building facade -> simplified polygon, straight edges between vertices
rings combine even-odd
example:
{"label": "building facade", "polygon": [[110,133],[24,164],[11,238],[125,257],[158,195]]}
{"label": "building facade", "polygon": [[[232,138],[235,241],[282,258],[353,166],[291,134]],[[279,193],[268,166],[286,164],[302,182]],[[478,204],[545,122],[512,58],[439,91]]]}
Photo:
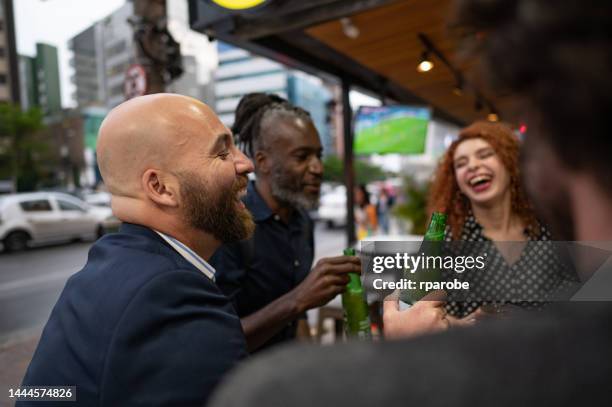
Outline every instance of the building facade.
{"label": "building facade", "polygon": [[57,48],[51,45],[40,43],[36,43],[36,56],[32,57],[20,55],[19,60],[20,93],[22,109],[26,110],[33,107],[39,107],[45,116],[52,116],[57,115],[62,112],[61,94]]}
{"label": "building facade", "polygon": [[18,71],[18,61],[16,49],[13,9],[13,4],[12,0],[0,0],[0,102],[6,102],[19,103],[20,99]]}
{"label": "building facade", "polygon": [[257,92],[276,94],[287,99],[292,103],[310,112],[321,139],[325,154],[333,153],[335,149],[330,130],[329,109],[329,103],[332,99],[332,94],[326,85],[319,79],[301,72],[292,71],[281,64],[266,58],[254,55],[246,51],[218,41],[219,65],[215,73],[215,109],[223,123],[229,126],[233,124],[235,111],[239,101],[245,94]]}
{"label": "building facade", "polygon": [[72,51],[71,65],[74,71],[71,79],[76,89],[72,96],[78,107],[101,106],[110,109],[124,101],[124,85],[125,73],[129,65],[135,62],[135,52],[133,40],[133,32],[128,20],[133,14],[133,3],[127,1],[122,7],[78,34],[69,41],[69,47]]}

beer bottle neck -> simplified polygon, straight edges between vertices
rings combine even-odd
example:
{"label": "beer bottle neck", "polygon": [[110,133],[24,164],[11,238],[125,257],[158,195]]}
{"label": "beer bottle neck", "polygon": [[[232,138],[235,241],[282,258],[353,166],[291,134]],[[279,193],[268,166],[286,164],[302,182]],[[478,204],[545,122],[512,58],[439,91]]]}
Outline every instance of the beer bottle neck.
{"label": "beer bottle neck", "polygon": [[343,250],[343,255],[348,256],[355,256],[355,249],[353,248],[347,248]]}
{"label": "beer bottle neck", "polygon": [[439,212],[434,212],[432,215],[431,221],[427,230],[426,235],[428,238],[436,240],[442,240],[444,237],[446,226],[446,218],[447,220],[446,214]]}

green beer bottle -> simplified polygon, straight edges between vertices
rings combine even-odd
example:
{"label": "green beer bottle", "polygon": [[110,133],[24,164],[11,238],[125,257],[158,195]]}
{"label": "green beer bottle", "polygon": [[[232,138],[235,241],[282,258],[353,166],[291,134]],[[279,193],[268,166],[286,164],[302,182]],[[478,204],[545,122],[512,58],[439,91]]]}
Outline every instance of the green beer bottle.
{"label": "green beer bottle", "polygon": [[[442,256],[442,243],[445,237],[447,214],[440,212],[434,212],[424,237],[423,242],[419,250],[415,255],[425,255],[423,257]],[[417,284],[417,288],[412,290],[403,290],[400,295],[400,300],[411,305],[425,296],[428,292],[419,288],[420,282],[431,282],[440,281],[442,277],[442,270],[435,266],[430,268],[422,267],[413,273],[409,270],[404,270],[404,278],[413,281]]]}
{"label": "green beer bottle", "polygon": [[446,213],[438,212],[433,212],[431,220],[429,226],[424,237],[424,241],[433,241],[438,242],[444,240],[446,227],[447,217]]}
{"label": "green beer bottle", "polygon": [[[368,305],[365,299],[365,294],[358,274],[354,273],[348,273],[350,280],[346,287],[346,291],[342,295],[342,304],[344,312],[344,324],[347,337],[352,338],[356,338],[360,340],[371,340],[371,330]],[[354,256],[356,251],[352,248],[348,248],[344,250],[344,255],[349,256]]]}

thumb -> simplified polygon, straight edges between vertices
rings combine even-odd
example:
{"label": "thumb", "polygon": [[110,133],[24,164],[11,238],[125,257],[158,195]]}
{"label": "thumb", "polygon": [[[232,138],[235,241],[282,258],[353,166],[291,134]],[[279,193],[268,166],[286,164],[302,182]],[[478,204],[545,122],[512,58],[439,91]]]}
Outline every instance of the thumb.
{"label": "thumb", "polygon": [[476,324],[476,318],[471,314],[467,316],[462,318],[458,318],[447,314],[446,318],[449,322],[450,325],[454,327],[468,327],[472,326]]}
{"label": "thumb", "polygon": [[430,292],[419,300],[415,305],[421,304],[426,305],[432,307],[439,307],[445,304],[447,299],[447,295],[446,291],[442,290],[435,290]]}

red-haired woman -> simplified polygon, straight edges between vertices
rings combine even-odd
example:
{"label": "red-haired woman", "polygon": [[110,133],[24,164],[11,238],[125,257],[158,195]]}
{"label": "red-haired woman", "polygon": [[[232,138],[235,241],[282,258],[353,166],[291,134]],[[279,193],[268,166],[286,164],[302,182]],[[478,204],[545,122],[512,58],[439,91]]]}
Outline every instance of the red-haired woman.
{"label": "red-haired woman", "polygon": [[451,315],[462,316],[468,315],[483,304],[483,298],[496,305],[502,304],[528,308],[542,306],[540,299],[563,288],[576,280],[575,275],[559,259],[553,244],[527,244],[528,241],[550,241],[550,233],[538,221],[521,185],[518,162],[520,142],[510,128],[501,123],[477,122],[461,131],[457,139],[450,145],[439,166],[430,191],[429,210],[446,212],[448,226],[446,240],[455,240],[497,243],[481,246],[488,248],[487,268],[476,281],[472,281],[470,292],[473,299],[447,303],[447,310]]}
{"label": "red-haired woman", "polygon": [[[529,238],[538,239],[549,234],[539,224],[521,185],[518,162],[519,148],[519,141],[510,128],[503,124],[486,122],[476,122],[460,132],[458,138],[450,145],[439,166],[432,185],[428,206],[430,211],[436,210],[446,212],[449,227],[448,240],[473,240],[486,237],[492,240],[503,241],[525,241]],[[474,235],[475,229],[471,223],[477,223],[479,235]]]}

